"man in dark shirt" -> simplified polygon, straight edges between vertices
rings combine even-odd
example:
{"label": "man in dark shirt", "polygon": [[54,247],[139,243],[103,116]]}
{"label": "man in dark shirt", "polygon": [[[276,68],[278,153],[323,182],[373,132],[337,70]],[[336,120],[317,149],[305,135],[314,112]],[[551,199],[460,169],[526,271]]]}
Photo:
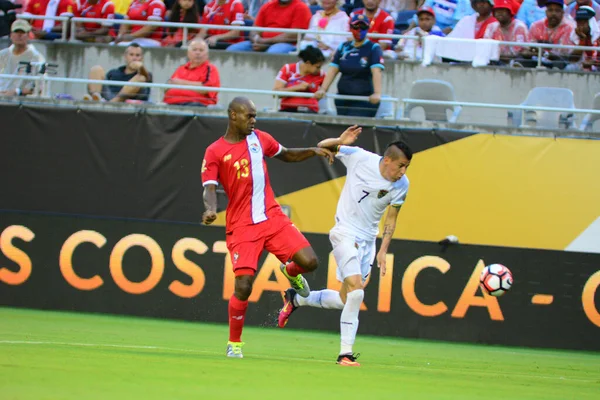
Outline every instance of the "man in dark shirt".
{"label": "man in dark shirt", "polygon": [[[133,42],[125,49],[125,65],[119,67],[111,70],[107,74],[101,66],[93,66],[89,75],[89,79],[98,80],[107,80],[127,82],[152,82],[152,77],[151,73],[147,71],[143,65],[143,51],[139,44]],[[84,100],[88,100],[118,102],[123,102],[130,100],[149,101],[150,88],[145,88],[129,86],[125,86],[93,84],[88,84],[88,94],[84,95]]]}

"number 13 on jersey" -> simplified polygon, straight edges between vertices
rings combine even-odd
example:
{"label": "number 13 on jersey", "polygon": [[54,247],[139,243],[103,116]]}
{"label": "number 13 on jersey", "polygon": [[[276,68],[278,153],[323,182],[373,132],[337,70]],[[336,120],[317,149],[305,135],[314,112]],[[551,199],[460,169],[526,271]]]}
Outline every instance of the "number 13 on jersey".
{"label": "number 13 on jersey", "polygon": [[236,161],[233,165],[236,169],[237,175],[237,179],[243,178],[247,178],[249,175],[249,166],[248,168],[249,163],[247,159],[243,159]]}

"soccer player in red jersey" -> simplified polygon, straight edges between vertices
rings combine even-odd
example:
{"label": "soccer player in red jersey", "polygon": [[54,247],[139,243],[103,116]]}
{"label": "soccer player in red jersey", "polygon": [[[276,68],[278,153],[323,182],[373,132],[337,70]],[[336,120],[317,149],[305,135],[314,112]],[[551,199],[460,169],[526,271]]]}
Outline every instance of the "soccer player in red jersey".
{"label": "soccer player in red jersey", "polygon": [[281,270],[297,293],[305,298],[311,292],[301,273],[314,271],[318,264],[317,256],[307,240],[283,212],[273,193],[264,157],[275,157],[286,162],[299,162],[317,155],[333,160],[333,153],[327,149],[317,148],[288,149],[282,146],[268,133],[255,129],[256,117],[256,108],[252,101],[244,97],[235,97],[229,105],[228,110],[229,121],[226,133],[206,149],[202,170],[205,211],[202,218],[204,224],[211,224],[216,218],[217,201],[216,188],[219,183],[223,186],[229,200],[226,212],[226,243],[231,256],[235,278],[235,290],[229,301],[229,322],[230,334],[226,353],[228,357],[243,358],[241,336],[249,298],[251,294],[259,257],[264,250],[271,252],[282,262]]}

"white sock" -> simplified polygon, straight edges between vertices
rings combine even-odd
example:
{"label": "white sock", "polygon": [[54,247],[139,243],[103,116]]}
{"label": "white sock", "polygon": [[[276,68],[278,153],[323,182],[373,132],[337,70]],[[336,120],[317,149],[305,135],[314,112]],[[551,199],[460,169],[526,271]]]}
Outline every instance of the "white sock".
{"label": "white sock", "polygon": [[294,302],[296,306],[309,306],[318,308],[331,309],[340,309],[340,310],[344,308],[344,304],[341,299],[338,291],[327,289],[317,291],[311,291],[308,297],[295,296]]}
{"label": "white sock", "polygon": [[362,302],[364,298],[364,290],[360,289],[348,293],[346,303],[343,308],[340,321],[341,341],[341,346],[340,355],[345,354],[352,354],[352,348],[355,341],[357,331],[359,323],[358,316]]}

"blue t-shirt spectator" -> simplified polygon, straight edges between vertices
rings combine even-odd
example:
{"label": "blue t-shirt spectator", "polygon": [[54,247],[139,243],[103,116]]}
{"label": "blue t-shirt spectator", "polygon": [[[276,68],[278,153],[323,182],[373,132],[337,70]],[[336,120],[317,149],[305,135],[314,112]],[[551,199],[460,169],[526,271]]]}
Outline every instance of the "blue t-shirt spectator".
{"label": "blue t-shirt spectator", "polygon": [[376,68],[384,69],[382,51],[379,45],[368,40],[367,40],[359,47],[354,47],[354,41],[349,41],[342,44],[335,53],[331,65],[339,69],[341,76],[338,82],[338,93],[347,95],[368,96],[374,93],[373,83],[371,69]]}
{"label": "blue t-shirt spectator", "polygon": [[546,18],[546,8],[538,6],[537,0],[524,0],[520,7],[518,12],[516,18],[526,24],[529,29],[533,22]]}

